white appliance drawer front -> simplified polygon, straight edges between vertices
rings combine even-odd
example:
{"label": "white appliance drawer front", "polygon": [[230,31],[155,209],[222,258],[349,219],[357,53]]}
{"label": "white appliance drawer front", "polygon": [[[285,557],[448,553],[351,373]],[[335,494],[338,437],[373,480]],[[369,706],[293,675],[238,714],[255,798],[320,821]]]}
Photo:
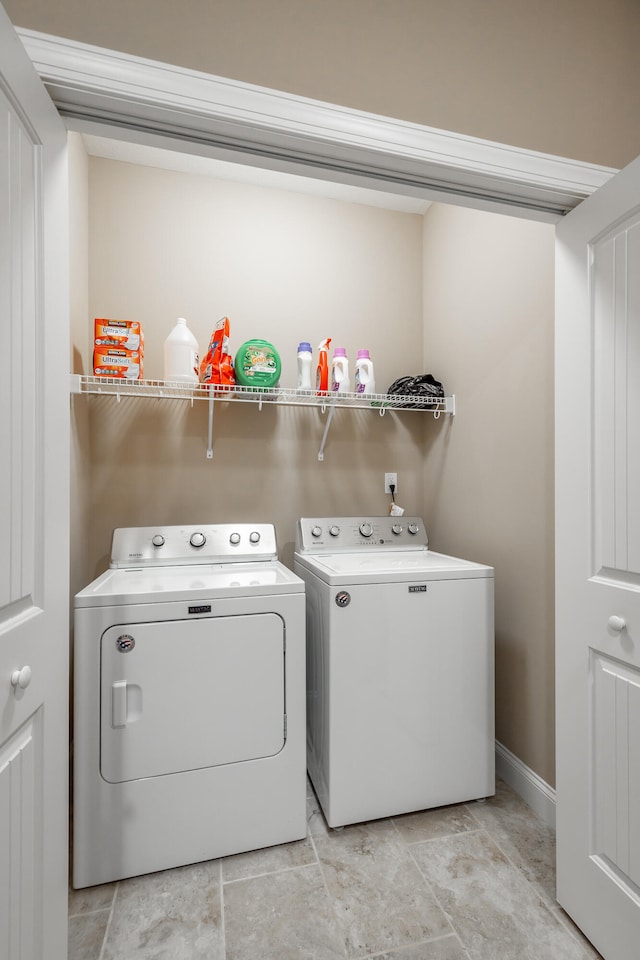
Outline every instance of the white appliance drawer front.
{"label": "white appliance drawer front", "polygon": [[275,612],[180,621],[169,621],[115,625],[103,632],[101,643],[101,705],[100,768],[103,779],[113,783],[153,777],[273,756],[283,748],[285,737],[285,650],[284,621]]}

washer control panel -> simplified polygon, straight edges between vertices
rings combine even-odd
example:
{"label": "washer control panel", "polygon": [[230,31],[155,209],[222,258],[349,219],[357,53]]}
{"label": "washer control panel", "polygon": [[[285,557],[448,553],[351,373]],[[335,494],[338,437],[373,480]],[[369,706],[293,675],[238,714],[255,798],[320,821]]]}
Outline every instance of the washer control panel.
{"label": "washer control panel", "polygon": [[113,531],[110,567],[115,568],[180,565],[204,563],[208,564],[268,560],[278,559],[274,524],[225,523],[213,525],[173,526],[118,528]]}
{"label": "washer control panel", "polygon": [[389,516],[375,517],[359,517],[302,518],[298,521],[296,535],[296,551],[303,553],[321,553],[358,552],[362,550],[379,550],[384,552],[396,550],[425,550],[428,546],[428,539],[424,523],[420,517],[393,517]]}

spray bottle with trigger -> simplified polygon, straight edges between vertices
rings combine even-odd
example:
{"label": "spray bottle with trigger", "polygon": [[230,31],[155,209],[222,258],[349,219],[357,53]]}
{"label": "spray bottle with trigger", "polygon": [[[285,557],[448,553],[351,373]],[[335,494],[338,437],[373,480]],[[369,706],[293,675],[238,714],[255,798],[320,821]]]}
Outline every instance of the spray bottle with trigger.
{"label": "spray bottle with trigger", "polygon": [[329,346],[332,338],[328,338],[321,342],[318,348],[319,353],[316,374],[316,390],[318,395],[326,394],[328,391],[329,370],[328,355]]}

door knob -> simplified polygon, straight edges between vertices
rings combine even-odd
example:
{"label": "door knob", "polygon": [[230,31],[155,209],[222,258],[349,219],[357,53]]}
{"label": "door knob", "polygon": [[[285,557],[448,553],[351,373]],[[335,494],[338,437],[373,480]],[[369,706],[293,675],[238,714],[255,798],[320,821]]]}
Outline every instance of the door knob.
{"label": "door knob", "polygon": [[611,615],[608,620],[608,627],[613,631],[619,633],[623,631],[626,626],[626,622],[624,618],[616,615]]}
{"label": "door knob", "polygon": [[32,678],[32,671],[30,666],[26,665],[19,670],[12,671],[11,680],[11,685],[15,688],[25,689],[29,684]]}

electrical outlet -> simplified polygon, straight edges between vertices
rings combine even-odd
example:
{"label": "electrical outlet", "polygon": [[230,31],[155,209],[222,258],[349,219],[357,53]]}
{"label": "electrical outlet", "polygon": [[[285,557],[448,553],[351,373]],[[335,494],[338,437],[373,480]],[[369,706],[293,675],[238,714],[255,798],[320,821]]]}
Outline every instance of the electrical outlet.
{"label": "electrical outlet", "polygon": [[384,482],[384,487],[385,493],[391,494],[391,485],[395,486],[394,487],[394,494],[397,494],[398,490],[397,483],[397,473],[385,473]]}

